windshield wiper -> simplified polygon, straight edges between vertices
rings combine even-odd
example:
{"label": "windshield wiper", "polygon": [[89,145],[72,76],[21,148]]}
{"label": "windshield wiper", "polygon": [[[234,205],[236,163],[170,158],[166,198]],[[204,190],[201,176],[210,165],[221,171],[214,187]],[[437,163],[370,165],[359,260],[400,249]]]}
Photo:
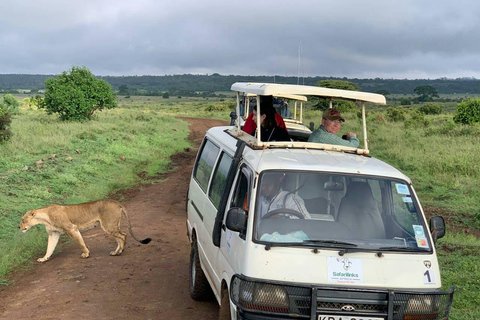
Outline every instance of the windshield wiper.
{"label": "windshield wiper", "polygon": [[391,246],[389,247],[381,247],[377,249],[379,250],[398,251],[403,252],[401,251],[408,252],[419,252],[417,251],[424,252],[429,252],[431,251],[430,248],[423,248],[405,247],[399,247]]}
{"label": "windshield wiper", "polygon": [[337,245],[353,247],[358,247],[358,245],[353,243],[346,242],[334,240],[304,240],[303,243],[306,244],[316,244]]}
{"label": "windshield wiper", "polygon": [[344,246],[357,247],[357,245],[352,243],[345,242],[332,240],[305,240],[301,242],[275,242],[269,243],[265,245],[265,250],[269,250],[273,247],[299,246],[300,247],[333,247]]}

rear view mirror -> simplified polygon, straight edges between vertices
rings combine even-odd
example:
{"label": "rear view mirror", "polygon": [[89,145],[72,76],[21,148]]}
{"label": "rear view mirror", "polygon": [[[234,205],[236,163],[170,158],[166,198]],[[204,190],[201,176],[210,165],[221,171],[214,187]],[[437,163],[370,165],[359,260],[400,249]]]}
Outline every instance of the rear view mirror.
{"label": "rear view mirror", "polygon": [[236,232],[245,233],[246,229],[247,222],[246,211],[241,208],[235,207],[229,210],[227,214],[226,223],[226,227],[230,230]]}
{"label": "rear view mirror", "polygon": [[343,191],[344,189],[344,183],[340,182],[336,182],[331,181],[324,183],[324,189],[328,191]]}
{"label": "rear view mirror", "polygon": [[431,218],[429,224],[431,234],[432,232],[432,237],[434,242],[441,238],[445,235],[445,222],[443,218],[439,216],[435,216]]}

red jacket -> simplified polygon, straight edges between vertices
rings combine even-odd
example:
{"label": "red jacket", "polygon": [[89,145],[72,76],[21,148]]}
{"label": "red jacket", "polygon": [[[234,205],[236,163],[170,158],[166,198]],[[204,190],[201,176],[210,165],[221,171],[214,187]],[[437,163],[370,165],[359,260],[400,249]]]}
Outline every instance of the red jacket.
{"label": "red jacket", "polygon": [[[253,120],[253,112],[251,112],[248,116],[242,129],[245,132],[249,134],[253,135],[256,128],[256,124]],[[278,126],[283,128],[287,130],[286,126],[282,117],[279,113],[275,112],[275,119]]]}

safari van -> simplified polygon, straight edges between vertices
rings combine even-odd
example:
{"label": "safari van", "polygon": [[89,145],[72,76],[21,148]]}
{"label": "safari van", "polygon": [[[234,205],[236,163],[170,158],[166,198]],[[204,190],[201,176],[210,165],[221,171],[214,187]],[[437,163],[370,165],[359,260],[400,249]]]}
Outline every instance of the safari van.
{"label": "safari van", "polygon": [[434,243],[446,233],[444,219],[437,216],[427,221],[410,179],[395,168],[369,155],[365,116],[365,103],[385,105],[385,98],[381,95],[308,86],[253,83],[234,83],[231,89],[237,93],[237,103],[246,94],[256,95],[259,109],[261,95],[283,96],[288,94],[354,101],[361,106],[363,118],[363,147],[355,148],[293,140],[284,142],[262,142],[257,127],[257,138],[242,132],[239,121],[236,126],[215,127],[208,130],[197,155],[190,182],[187,203],[187,234],[191,243],[190,266],[190,296],[197,301],[214,295],[220,306],[219,319],[258,319],[373,320],[417,320],[448,319],[454,288],[442,292],[440,272]]}

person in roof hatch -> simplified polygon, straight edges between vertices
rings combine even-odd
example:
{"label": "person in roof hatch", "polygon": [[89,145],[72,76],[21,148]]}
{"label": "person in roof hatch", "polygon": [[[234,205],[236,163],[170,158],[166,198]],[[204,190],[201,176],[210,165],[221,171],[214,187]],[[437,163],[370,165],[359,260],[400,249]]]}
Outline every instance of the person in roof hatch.
{"label": "person in roof hatch", "polygon": [[312,142],[328,144],[345,146],[357,148],[359,145],[359,141],[355,133],[349,132],[342,138],[338,137],[337,134],[341,127],[341,123],[345,121],[341,114],[337,109],[329,108],[324,111],[322,118],[321,126],[310,135],[308,142]]}
{"label": "person in roof hatch", "polygon": [[[273,106],[273,96],[260,96],[260,106],[270,106],[273,110],[275,120],[277,125],[282,128],[286,130],[286,126],[282,117],[279,113],[276,112]],[[255,135],[256,123],[253,117],[256,117],[253,112],[251,112],[245,121],[245,123],[242,129],[245,132],[251,135]]]}
{"label": "person in roof hatch", "polygon": [[[287,130],[281,127],[276,123],[275,114],[275,109],[271,106],[267,104],[261,103],[260,106],[260,122],[261,141],[267,142],[280,141],[291,141]],[[256,109],[253,112],[253,120],[256,125],[257,119]],[[256,135],[256,129],[251,135]]]}

